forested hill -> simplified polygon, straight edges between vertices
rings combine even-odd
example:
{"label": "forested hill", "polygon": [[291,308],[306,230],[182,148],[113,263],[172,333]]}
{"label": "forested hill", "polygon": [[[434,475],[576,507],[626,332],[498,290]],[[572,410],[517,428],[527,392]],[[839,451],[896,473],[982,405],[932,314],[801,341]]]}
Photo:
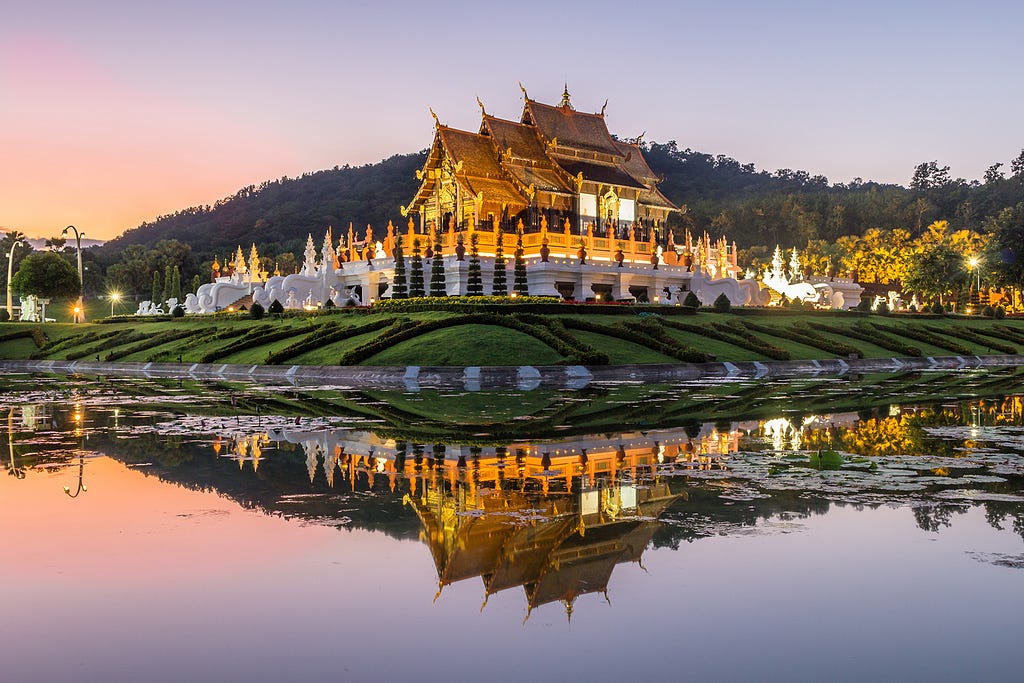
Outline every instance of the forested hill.
{"label": "forested hill", "polygon": [[234,251],[237,246],[278,244],[302,252],[307,234],[312,233],[318,246],[328,225],[333,226],[335,236],[341,235],[351,222],[359,230],[370,224],[375,230],[384,228],[389,220],[400,222],[400,205],[409,203],[419,184],[415,177],[425,160],[425,152],[393,156],[378,163],[359,167],[347,166],[305,174],[296,178],[285,178],[243,188],[234,195],[218,201],[212,206],[194,207],[144,223],[107,243],[107,250],[119,250],[133,244],[151,246],[160,240],[175,239],[188,243],[196,254],[222,254]]}
{"label": "forested hill", "polygon": [[[1024,152],[1011,162],[1008,175],[995,163],[981,182],[950,178],[949,169],[929,161],[907,171],[912,180],[910,188],[859,181],[830,185],[826,177],[785,169],[769,173],[727,157],[679,149],[675,142],[645,144],[645,155],[651,167],[664,178],[660,188],[672,201],[689,206],[687,214],[671,218],[674,225],[733,239],[743,246],[802,245],[813,239],[833,240],[843,234],[860,234],[869,228],[903,228],[917,234],[933,220],[948,219],[959,228],[983,228],[987,219],[1024,200]],[[342,167],[249,186],[212,206],[196,207],[154,220],[126,232],[103,248],[108,259],[130,244],[152,246],[161,240],[176,239],[190,244],[193,253],[203,259],[254,243],[262,248],[275,245],[271,252],[301,252],[308,233],[318,242],[329,224],[337,237],[352,223],[361,230],[368,224],[381,231],[389,220],[401,222],[399,207],[410,201],[418,185],[414,172],[424,164],[425,152],[394,156],[373,165]]]}
{"label": "forested hill", "polygon": [[715,238],[724,234],[743,246],[766,245],[802,246],[812,239],[834,240],[841,235],[860,235],[870,228],[902,228],[918,235],[932,220],[950,220],[957,228],[984,229],[986,222],[1005,208],[1024,202],[1024,151],[1009,164],[1009,174],[1002,172],[1003,163],[995,163],[988,169],[982,182],[950,177],[949,168],[926,161],[909,170],[910,188],[855,179],[849,184],[830,184],[824,176],[786,169],[770,172],[756,170],[752,164],[742,165],[732,158],[679,149],[674,141],[666,144],[651,143],[645,147],[645,156],[653,170],[665,177],[660,187],[667,197],[688,207],[687,214],[674,220],[702,233],[706,229]]}

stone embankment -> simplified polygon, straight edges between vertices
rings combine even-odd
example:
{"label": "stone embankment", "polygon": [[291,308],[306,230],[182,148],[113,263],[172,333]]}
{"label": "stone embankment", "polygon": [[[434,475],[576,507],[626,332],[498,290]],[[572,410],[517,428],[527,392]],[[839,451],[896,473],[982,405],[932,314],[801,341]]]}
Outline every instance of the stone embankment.
{"label": "stone embankment", "polygon": [[612,382],[643,383],[743,378],[828,376],[925,370],[956,370],[1015,366],[1024,365],[1024,356],[1000,355],[996,356],[953,356],[914,358],[829,359],[825,360],[729,362],[602,366],[529,366],[476,367],[364,366],[273,366],[263,365],[60,361],[0,360],[0,370],[10,373],[70,374],[204,380],[224,380],[265,384],[417,390],[421,388],[458,388],[471,391],[513,388],[527,390],[539,387],[579,389],[591,384]]}

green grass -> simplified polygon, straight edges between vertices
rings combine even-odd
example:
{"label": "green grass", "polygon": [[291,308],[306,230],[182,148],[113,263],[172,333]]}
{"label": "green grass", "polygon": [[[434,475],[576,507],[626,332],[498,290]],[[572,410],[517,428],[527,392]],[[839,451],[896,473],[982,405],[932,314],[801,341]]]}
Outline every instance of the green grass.
{"label": "green grass", "polygon": [[343,354],[348,351],[371,341],[379,335],[380,331],[361,334],[342,341],[333,343],[305,353],[285,361],[285,365],[336,365]]}
{"label": "green grass", "polygon": [[[66,359],[70,355],[90,360],[121,348],[131,350],[130,334],[156,335],[169,330],[193,330],[193,335],[133,353],[120,360],[142,362],[154,360],[196,362],[213,350],[226,349],[229,354],[217,359],[217,363],[262,364],[270,351],[282,349],[300,340],[323,321],[358,326],[374,321],[376,314],[340,312],[310,317],[296,316],[256,321],[243,316],[221,315],[154,321],[128,321],[104,324],[49,323],[42,327],[51,342],[40,351],[29,337],[0,342],[0,358]],[[362,362],[366,365],[546,365],[566,362],[566,358],[531,335],[494,325],[472,324],[437,330],[397,344]],[[1010,319],[1002,321],[964,317],[920,318],[912,316],[784,315],[768,311],[736,315],[705,312],[682,319],[688,324],[708,329],[712,324],[746,320],[768,328],[782,328],[804,322],[820,322],[840,330],[857,329],[871,333],[878,324],[895,336],[904,326],[923,327],[980,355],[999,353],[978,340],[968,340],[952,334],[941,334],[944,328],[987,329],[997,324],[1015,330],[1024,340],[1024,320]],[[582,330],[569,330],[580,341],[608,354],[611,364],[678,362],[640,343]],[[668,335],[682,344],[713,355],[720,361],[766,360],[764,354],[698,333],[666,328]],[[287,360],[286,364],[335,365],[344,353],[379,338],[383,329],[327,345]],[[295,332],[291,337],[231,353],[230,344],[244,332],[262,326],[272,330],[287,329]],[[827,351],[754,330],[755,337],[789,352],[794,359],[821,359],[830,357]],[[842,333],[815,332],[821,336],[850,344],[869,358],[897,355],[892,351]],[[591,315],[576,312],[561,317],[578,318],[605,326],[658,318],[641,318],[625,309],[618,315]],[[949,349],[899,335],[906,344],[920,348],[924,355],[958,355]],[[401,314],[412,321],[440,320],[459,316],[446,310]],[[0,334],[35,328],[32,324],[0,323]],[[238,330],[239,336],[219,339],[203,338],[213,330]],[[109,344],[95,336],[117,332]],[[1024,352],[1024,342],[1013,346]]]}
{"label": "green grass", "polygon": [[677,363],[675,359],[644,346],[624,340],[592,332],[579,330],[572,330],[572,334],[579,339],[595,348],[608,354],[610,364],[648,364]]}
{"label": "green grass", "polygon": [[564,359],[555,351],[536,339],[520,332],[496,326],[472,324],[434,331],[400,343],[370,358],[363,365],[405,365],[411,363],[410,359],[416,359],[414,364],[430,366],[494,366],[532,364],[547,365],[559,363]]}
{"label": "green grass", "polygon": [[[726,359],[733,361],[743,361],[764,360],[765,356],[749,349],[733,345],[721,340],[705,337],[685,331],[668,328],[667,332],[669,336],[683,344],[714,356],[716,360]],[[687,318],[687,323],[692,319]]]}

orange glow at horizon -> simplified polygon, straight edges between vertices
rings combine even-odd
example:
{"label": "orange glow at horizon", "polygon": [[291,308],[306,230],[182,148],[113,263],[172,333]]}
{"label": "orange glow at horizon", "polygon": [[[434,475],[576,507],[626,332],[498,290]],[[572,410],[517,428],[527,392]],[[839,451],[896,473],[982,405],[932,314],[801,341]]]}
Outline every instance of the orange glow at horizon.
{"label": "orange glow at horizon", "polygon": [[[116,573],[127,581],[148,582],[166,580],[181,582],[195,576],[228,575],[244,572],[247,566],[268,563],[268,548],[273,548],[275,558],[311,551],[329,541],[338,530],[320,527],[308,527],[308,532],[296,532],[296,522],[239,507],[237,503],[210,492],[194,491],[162,481],[105,456],[85,460],[84,481],[88,489],[73,499],[65,495],[61,487],[75,484],[78,472],[77,459],[56,470],[29,470],[24,480],[0,479],[0,517],[3,521],[5,550],[0,555],[0,577],[24,582],[23,567],[36,567],[32,582],[56,580],[71,570],[80,579],[107,577]],[[55,526],[54,517],[63,521]]]}
{"label": "orange glow at horizon", "polygon": [[32,237],[53,237],[67,224],[75,224],[91,238],[110,239],[148,220],[192,206],[211,204],[245,186],[284,175],[296,165],[284,142],[272,133],[231,119],[226,113],[190,100],[187,92],[170,93],[148,84],[129,83],[118,79],[108,70],[59,44],[35,36],[0,46],[0,147],[7,162],[0,165],[0,230],[19,230]]}

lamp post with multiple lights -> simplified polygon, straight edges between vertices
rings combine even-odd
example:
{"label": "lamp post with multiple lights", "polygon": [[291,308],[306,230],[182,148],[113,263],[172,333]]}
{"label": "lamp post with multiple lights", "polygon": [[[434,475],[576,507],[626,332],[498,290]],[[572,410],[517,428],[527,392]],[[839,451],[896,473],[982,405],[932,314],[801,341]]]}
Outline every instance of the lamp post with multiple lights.
{"label": "lamp post with multiple lights", "polygon": [[77,260],[77,266],[80,283],[80,292],[78,300],[74,310],[74,323],[84,322],[84,285],[83,268],[81,250],[81,240],[84,236],[84,232],[80,232],[75,226],[69,225],[60,234],[65,235],[69,230],[73,231],[76,240]]}

